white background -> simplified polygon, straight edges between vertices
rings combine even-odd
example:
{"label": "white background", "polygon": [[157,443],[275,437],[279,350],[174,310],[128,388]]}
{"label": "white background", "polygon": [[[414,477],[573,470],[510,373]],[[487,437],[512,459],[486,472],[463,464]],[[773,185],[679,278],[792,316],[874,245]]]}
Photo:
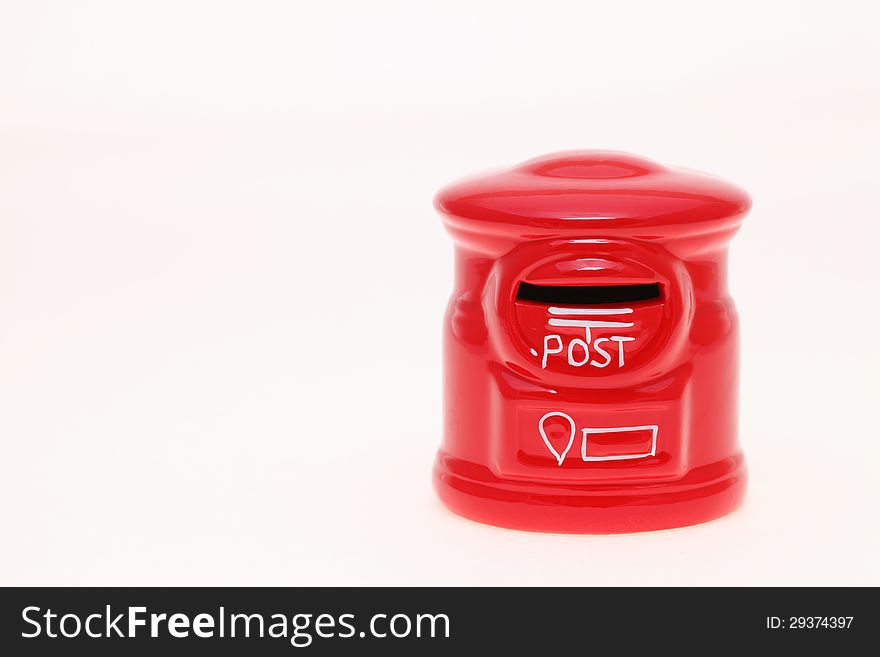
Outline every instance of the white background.
{"label": "white background", "polygon": [[[3,2],[0,19],[0,583],[145,585],[526,584],[880,584],[878,344],[880,43],[876,2],[814,2],[224,2]],[[690,529],[630,536],[562,536],[510,532],[463,521],[444,510],[430,487],[430,469],[441,431],[440,328],[451,281],[451,244],[430,204],[435,190],[460,175],[570,147],[619,149],[724,176],[751,191],[755,207],[732,246],[731,277],[742,320],[741,435],[752,477],[745,507],[723,520]]]}

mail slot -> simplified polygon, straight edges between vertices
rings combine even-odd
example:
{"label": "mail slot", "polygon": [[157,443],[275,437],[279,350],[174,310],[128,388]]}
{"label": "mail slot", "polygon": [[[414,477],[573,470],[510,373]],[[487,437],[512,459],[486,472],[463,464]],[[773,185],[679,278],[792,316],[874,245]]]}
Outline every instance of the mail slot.
{"label": "mail slot", "polygon": [[667,167],[630,154],[588,151],[554,154],[452,184],[437,194],[436,205],[456,246],[455,280],[444,329],[445,429],[434,470],[435,487],[445,504],[457,513],[479,521],[517,529],[579,533],[606,533],[654,530],[704,522],[733,511],[745,495],[746,471],[737,436],[738,323],[726,276],[727,247],[751,204],[746,192],[717,178]]}

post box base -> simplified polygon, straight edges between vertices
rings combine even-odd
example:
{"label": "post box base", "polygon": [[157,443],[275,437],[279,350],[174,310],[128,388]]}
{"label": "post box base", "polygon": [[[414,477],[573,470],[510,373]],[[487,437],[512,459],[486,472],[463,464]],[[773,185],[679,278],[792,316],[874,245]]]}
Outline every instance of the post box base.
{"label": "post box base", "polygon": [[743,500],[747,484],[746,467],[741,453],[719,462],[691,470],[680,479],[667,483],[578,485],[515,481],[498,478],[486,467],[452,458],[440,452],[434,467],[434,485],[442,501],[454,513],[478,522],[516,530],[559,533],[594,534],[627,533],[662,530],[704,523],[732,512]]}

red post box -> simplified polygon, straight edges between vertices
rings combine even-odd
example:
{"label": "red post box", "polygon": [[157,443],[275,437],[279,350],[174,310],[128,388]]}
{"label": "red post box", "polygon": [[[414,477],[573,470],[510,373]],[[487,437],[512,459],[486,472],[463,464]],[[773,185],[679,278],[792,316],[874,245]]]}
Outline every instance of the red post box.
{"label": "red post box", "polygon": [[606,533],[656,530],[704,522],[732,511],[744,497],[747,473],[737,438],[738,334],[736,310],[727,290],[727,246],[750,206],[748,194],[727,182],[694,172],[674,169],[628,154],[588,151],[555,154],[453,184],[440,191],[435,201],[456,246],[455,283],[445,320],[445,431],[433,474],[436,490],[449,509],[474,520],[516,529],[579,533]]}

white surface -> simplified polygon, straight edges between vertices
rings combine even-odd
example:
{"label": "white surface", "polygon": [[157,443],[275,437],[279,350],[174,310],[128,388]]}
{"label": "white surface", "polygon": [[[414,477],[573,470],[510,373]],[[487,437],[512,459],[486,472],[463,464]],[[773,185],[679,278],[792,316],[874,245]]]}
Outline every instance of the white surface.
{"label": "white surface", "polygon": [[[0,525],[0,584],[880,584],[878,344],[880,44],[875,3],[767,2],[734,3],[372,2],[6,2],[0,10]],[[430,204],[435,189],[461,174],[578,146],[618,149],[725,176],[752,192],[755,208],[732,247],[731,276],[742,319],[742,438],[752,485],[744,508],[722,521],[684,530],[635,536],[587,537],[516,533],[473,524],[446,513],[430,488],[429,472],[441,429],[440,321],[451,284],[451,244]]]}

